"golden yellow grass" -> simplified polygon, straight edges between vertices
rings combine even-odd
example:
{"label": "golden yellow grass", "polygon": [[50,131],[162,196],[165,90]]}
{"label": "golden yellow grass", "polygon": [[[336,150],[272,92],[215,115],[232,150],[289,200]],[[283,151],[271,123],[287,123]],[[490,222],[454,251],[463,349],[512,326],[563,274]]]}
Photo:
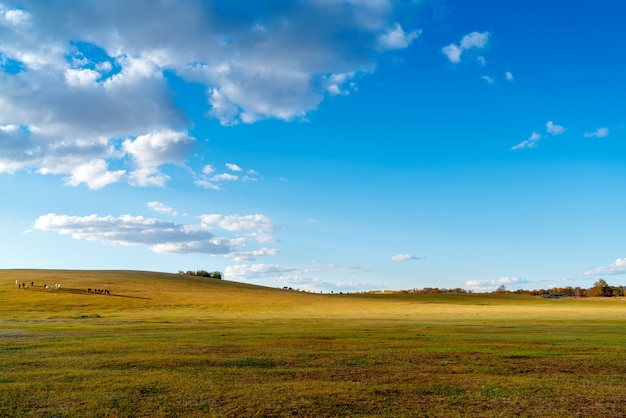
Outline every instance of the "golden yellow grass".
{"label": "golden yellow grass", "polygon": [[[0,416],[413,416],[625,416],[626,404],[623,389],[626,385],[626,302],[622,299],[547,299],[514,295],[319,295],[174,274],[127,271],[0,270]],[[45,291],[42,285],[62,283],[61,291]],[[111,296],[87,293],[87,289],[109,289]],[[31,285],[30,289],[17,289],[15,279]]]}

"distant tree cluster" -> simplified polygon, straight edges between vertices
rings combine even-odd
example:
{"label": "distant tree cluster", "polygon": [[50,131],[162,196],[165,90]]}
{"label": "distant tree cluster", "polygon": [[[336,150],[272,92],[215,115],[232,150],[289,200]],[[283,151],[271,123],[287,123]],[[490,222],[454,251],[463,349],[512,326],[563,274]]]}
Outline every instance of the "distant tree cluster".
{"label": "distant tree cluster", "polygon": [[[603,279],[599,279],[592,287],[587,289],[579,287],[555,287],[547,289],[538,289],[532,290],[518,289],[511,291],[507,289],[505,285],[501,285],[490,293],[507,294],[523,294],[548,298],[575,297],[601,297],[626,296],[626,287],[621,285],[617,286],[611,286]],[[428,287],[420,289],[416,288],[412,289],[402,290],[369,291],[363,293],[381,293],[404,294],[460,294],[475,293],[471,290],[467,290],[460,288],[449,289],[445,288],[435,288]]]}
{"label": "distant tree cluster", "polygon": [[625,296],[626,286],[611,286],[603,279],[599,279],[591,288],[587,289],[579,287],[573,287],[569,286],[565,287],[556,287],[548,289],[529,290],[519,289],[512,291],[508,291],[503,284],[494,291],[494,293],[506,293],[525,294],[549,298],[570,297],[602,297]]}
{"label": "distant tree cluster", "polygon": [[223,277],[221,272],[217,271],[209,272],[205,270],[199,270],[195,271],[189,270],[187,271],[179,270],[178,274],[185,275],[204,277],[208,278],[212,278],[221,280]]}

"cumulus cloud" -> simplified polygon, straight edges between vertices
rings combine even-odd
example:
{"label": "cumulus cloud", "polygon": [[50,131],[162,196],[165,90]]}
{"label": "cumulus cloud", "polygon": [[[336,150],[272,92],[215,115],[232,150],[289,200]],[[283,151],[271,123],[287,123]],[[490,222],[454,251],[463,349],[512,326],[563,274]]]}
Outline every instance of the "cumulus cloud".
{"label": "cumulus cloud", "polygon": [[503,278],[492,280],[470,280],[466,281],[465,286],[470,289],[475,291],[484,292],[491,291],[495,290],[498,286],[504,285],[508,287],[518,287],[523,284],[527,283],[529,281],[515,277],[501,277]]}
{"label": "cumulus cloud", "polygon": [[[460,44],[450,44],[442,48],[442,52],[448,59],[451,63],[458,63],[461,61],[461,57],[464,52],[473,50],[474,49],[484,49],[487,45],[491,34],[488,32],[471,32],[463,37],[459,43]],[[481,62],[484,66],[484,57],[479,57]]]}
{"label": "cumulus cloud", "polygon": [[424,258],[422,257],[416,256],[408,254],[398,254],[391,257],[392,261],[403,261],[420,260]]}
{"label": "cumulus cloud", "polygon": [[514,77],[512,73],[508,71],[506,72],[505,73],[505,77],[507,81],[513,81],[514,79]]}
{"label": "cumulus cloud", "polygon": [[604,266],[591,270],[585,272],[585,275],[609,275],[626,274],[626,258],[618,258],[612,263],[608,266]]}
{"label": "cumulus cloud", "polygon": [[584,134],[585,139],[586,138],[591,138],[595,137],[596,138],[600,138],[607,137],[609,134],[609,129],[605,127],[600,127],[594,132],[588,132]]}
{"label": "cumulus cloud", "polygon": [[395,23],[393,27],[388,29],[383,33],[379,35],[378,40],[379,47],[384,50],[402,49],[406,48],[421,34],[421,30],[415,30],[408,33],[405,32],[399,23]]}
{"label": "cumulus cloud", "polygon": [[183,165],[185,157],[190,150],[196,143],[195,139],[188,136],[186,132],[178,131],[165,130],[138,136],[135,140],[128,139],[124,141],[122,147],[135,161],[135,169],[130,175],[131,183],[142,186],[152,185],[157,186],[164,186],[169,177],[163,174],[158,167],[167,164]]}
{"label": "cumulus cloud", "polygon": [[[141,216],[123,215],[118,217],[93,215],[84,216],[62,215],[51,213],[36,218],[32,229],[55,232],[62,235],[69,235],[75,239],[94,241],[127,246],[144,246],[156,253],[202,253],[214,255],[222,255],[239,260],[253,260],[258,257],[278,254],[277,250],[265,247],[257,249],[246,249],[256,241],[255,237],[248,238],[240,236],[217,236],[213,230],[215,226],[223,230],[221,235],[228,235],[229,232],[245,230],[266,234],[271,227],[271,223],[268,218],[261,215],[240,216],[236,215],[206,215],[208,220],[222,219],[222,222],[205,222],[201,217],[201,223],[196,225],[187,225],[164,221],[153,218],[145,218]],[[148,207],[156,212],[168,214],[176,214],[174,210],[159,202],[149,202]]]}
{"label": "cumulus cloud", "polygon": [[[252,2],[243,8],[228,0],[208,2],[155,2],[147,0],[123,1],[68,0],[61,4],[28,0],[21,1],[7,0],[0,6],[0,31],[3,41],[0,48],[0,126],[18,125],[20,132],[8,133],[10,141],[0,141],[0,172],[28,171],[66,176],[70,185],[86,184],[94,189],[123,180],[137,186],[163,186],[169,179],[160,167],[165,164],[182,164],[194,141],[182,129],[191,125],[183,109],[176,105],[169,82],[172,76],[203,85],[206,92],[206,113],[226,125],[254,122],[265,119],[298,120],[314,109],[328,96],[346,94],[356,90],[357,76],[375,71],[377,61],[385,51],[405,49],[419,36],[420,30],[401,27],[396,18],[413,5],[390,0],[337,2],[325,0],[289,3]],[[204,187],[219,188],[206,177],[197,181]],[[93,150],[87,156],[76,151],[80,147]],[[86,166],[93,163],[99,168],[90,173]]]}

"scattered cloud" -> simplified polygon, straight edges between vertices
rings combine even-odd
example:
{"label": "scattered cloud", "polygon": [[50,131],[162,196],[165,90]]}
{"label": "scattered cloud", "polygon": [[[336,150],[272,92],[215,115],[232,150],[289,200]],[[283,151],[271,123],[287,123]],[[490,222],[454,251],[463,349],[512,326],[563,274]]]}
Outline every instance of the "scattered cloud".
{"label": "scattered cloud", "polygon": [[[118,217],[93,215],[83,216],[60,215],[51,213],[35,219],[33,230],[50,231],[63,235],[69,235],[75,239],[94,241],[127,246],[144,246],[157,253],[201,253],[215,255],[222,255],[235,259],[252,260],[257,257],[277,254],[277,250],[268,248],[246,249],[249,245],[258,241],[253,234],[260,233],[268,237],[268,231],[272,230],[271,221],[263,215],[200,215],[201,224],[187,225],[138,216],[124,215]],[[160,213],[173,214],[176,212],[159,202],[149,202],[147,207]],[[215,225],[222,230],[222,235],[235,231],[251,231],[250,237],[235,236],[216,236],[214,230]]]}
{"label": "scattered cloud", "polygon": [[507,81],[513,81],[514,79],[514,77],[512,73],[508,71],[506,72],[505,73],[505,77]]}
{"label": "scattered cloud", "polygon": [[600,127],[594,132],[588,132],[584,134],[585,139],[586,138],[591,138],[595,137],[596,138],[600,138],[607,137],[609,134],[609,129],[605,127]]}
{"label": "scattered cloud", "polygon": [[256,281],[266,279],[276,280],[285,287],[304,291],[319,292],[340,292],[360,291],[380,288],[379,284],[353,282],[342,282],[334,283],[322,280],[314,275],[319,271],[312,269],[290,267],[279,264],[244,264],[242,265],[234,265],[226,267],[225,272],[225,278],[237,281]]}
{"label": "scattered cloud", "polygon": [[612,263],[608,266],[604,266],[596,268],[597,269],[590,270],[584,273],[586,275],[609,275],[626,274],[626,258],[618,258]]}
{"label": "scattered cloud", "polygon": [[494,85],[495,84],[495,80],[491,77],[486,75],[483,75],[482,78],[484,80],[490,85]]}
{"label": "scattered cloud", "polygon": [[[542,139],[541,135],[535,132],[533,132],[529,138],[519,143],[511,148],[513,150],[525,149],[529,149],[536,148],[540,139]],[[553,121],[548,121],[545,126],[546,126],[546,135],[549,136],[559,135],[565,132],[566,129],[562,126],[553,123]]]}
{"label": "scattered cloud", "polygon": [[221,190],[220,182],[233,182],[241,180],[245,182],[252,181],[256,181],[260,179],[258,173],[252,169],[248,169],[243,176],[234,173],[241,173],[245,170],[238,165],[233,163],[225,163],[226,167],[230,172],[215,174],[215,168],[211,165],[205,165],[202,170],[202,175],[195,182],[196,185],[203,188],[217,190]]}
{"label": "scattered cloud", "polygon": [[[451,63],[458,63],[461,61],[461,57],[464,52],[473,50],[474,49],[484,49],[487,45],[491,34],[488,32],[472,32],[462,37],[460,44],[450,44],[442,48],[442,51]],[[482,55],[476,58],[484,65],[485,63],[485,59]]]}
{"label": "scattered cloud", "polygon": [[393,256],[390,258],[394,261],[406,261],[417,260],[421,260],[424,258],[422,257],[416,256],[408,254],[398,254]]}
{"label": "scattered cloud", "polygon": [[529,282],[526,280],[515,277],[501,277],[503,278],[492,280],[470,280],[466,281],[465,286],[469,289],[480,292],[485,292],[492,291],[498,288],[499,286],[504,285],[511,288],[519,288],[521,285]]}

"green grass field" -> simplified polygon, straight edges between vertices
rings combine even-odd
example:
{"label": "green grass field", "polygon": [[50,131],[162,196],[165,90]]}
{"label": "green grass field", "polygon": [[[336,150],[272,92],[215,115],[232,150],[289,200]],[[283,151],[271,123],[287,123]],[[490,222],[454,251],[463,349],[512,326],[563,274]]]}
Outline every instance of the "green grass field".
{"label": "green grass field", "polygon": [[[265,288],[219,280],[160,273],[117,271],[0,270],[0,417],[65,417],[304,416],[323,417],[338,416],[621,417],[626,416],[626,301],[622,299],[547,299],[516,295],[321,295]],[[110,290],[111,296],[87,293],[88,288]],[[63,284],[58,291],[45,291],[42,285]],[[14,280],[34,285],[18,290]]]}

